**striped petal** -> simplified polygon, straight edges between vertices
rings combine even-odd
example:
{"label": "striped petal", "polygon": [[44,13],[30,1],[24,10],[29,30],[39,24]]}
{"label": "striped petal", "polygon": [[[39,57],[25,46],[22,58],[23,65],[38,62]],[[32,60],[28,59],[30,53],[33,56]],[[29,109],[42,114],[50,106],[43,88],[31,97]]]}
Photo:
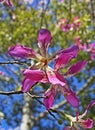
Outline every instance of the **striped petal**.
{"label": "striped petal", "polygon": [[43,71],[39,70],[34,70],[26,69],[23,71],[23,75],[27,77],[33,81],[36,81],[37,82],[43,79],[44,75]]}
{"label": "striped petal", "polygon": [[50,31],[47,29],[42,29],[39,31],[38,38],[38,45],[42,54],[42,55],[46,56],[47,52],[47,50],[51,42],[52,38]]}
{"label": "striped petal", "polygon": [[75,93],[71,90],[70,89],[68,85],[62,86],[64,87],[60,86],[60,88],[61,92],[69,103],[74,107],[78,108],[79,104],[79,100]]}
{"label": "striped petal", "polygon": [[33,50],[33,49],[26,47],[22,45],[17,44],[16,46],[11,46],[8,51],[8,54],[14,57],[19,58],[36,58],[40,55]]}
{"label": "striped petal", "polygon": [[[60,54],[56,61],[54,68],[58,70],[58,69],[63,68],[69,63],[71,59],[76,57],[78,53],[79,49],[78,50],[78,46],[74,46],[68,49],[59,51]],[[56,53],[56,55],[57,55],[57,54]]]}
{"label": "striped petal", "polygon": [[80,61],[70,67],[68,71],[68,73],[67,71],[64,75],[68,77],[72,76],[79,72],[85,67],[88,62],[86,61]]}
{"label": "striped petal", "polygon": [[51,68],[47,68],[46,71],[48,78],[49,82],[54,85],[59,85],[64,86],[66,83],[67,82],[61,74],[57,72],[52,70]]}

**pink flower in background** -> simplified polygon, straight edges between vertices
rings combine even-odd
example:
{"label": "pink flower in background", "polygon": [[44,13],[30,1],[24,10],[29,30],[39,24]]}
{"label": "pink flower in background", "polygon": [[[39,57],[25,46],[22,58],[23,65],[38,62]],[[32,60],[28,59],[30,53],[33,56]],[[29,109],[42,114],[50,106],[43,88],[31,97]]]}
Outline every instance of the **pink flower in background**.
{"label": "pink flower in background", "polygon": [[87,45],[88,44],[84,43],[82,45],[82,41],[79,36],[76,36],[75,39],[75,44],[78,45],[80,50],[87,52],[89,52],[91,56],[91,60],[95,60],[95,43],[91,43]]}
{"label": "pink flower in background", "polygon": [[95,43],[91,43],[89,44],[88,45],[88,50],[87,50],[91,55],[91,59],[94,60],[95,60]]}
{"label": "pink flower in background", "polygon": [[5,75],[4,72],[0,71],[0,75],[4,76]]}
{"label": "pink flower in background", "polygon": [[74,17],[74,23],[73,21],[74,27],[77,31],[78,30],[79,30],[82,24],[78,16]]}
{"label": "pink flower in background", "polygon": [[79,49],[84,50],[82,51],[87,51],[87,44],[86,43],[82,44],[82,42],[80,38],[80,36],[76,36],[75,39],[75,44],[78,45]]}
{"label": "pink flower in background", "polygon": [[72,23],[70,23],[68,19],[63,19],[61,18],[59,22],[59,25],[63,32],[73,31],[72,30],[74,29],[78,31],[80,28],[82,24],[78,16],[74,17],[74,19]]}
{"label": "pink flower in background", "polygon": [[83,118],[87,115],[88,111],[91,107],[95,105],[95,100],[91,102],[87,107],[82,115],[76,115],[76,117],[72,117],[71,115],[67,115],[67,116],[70,120],[71,122],[71,126],[67,126],[64,130],[71,130],[76,129],[77,130],[81,130],[80,127],[81,127],[85,129],[91,129],[93,127],[94,121],[90,118],[88,118],[84,120]]}
{"label": "pink flower in background", "polygon": [[[10,47],[8,52],[9,54],[10,55],[16,58],[30,58],[35,60],[36,62],[35,64],[28,69],[25,69],[23,72],[24,77],[25,77],[22,84],[22,90],[23,92],[27,92],[35,85],[39,82],[41,83],[50,84],[50,88],[43,94],[47,97],[44,98],[44,103],[47,109],[50,109],[53,105],[55,99],[59,89],[61,92],[67,100],[72,106],[77,107],[79,106],[79,101],[76,95],[70,88],[66,79],[66,77],[69,77],[74,75],[80,71],[87,63],[87,61],[81,61],[71,66],[66,73],[63,74],[61,73],[60,72],[62,68],[65,68],[72,59],[77,57],[79,50],[78,46],[73,46],[67,49],[63,49],[56,52],[53,56],[49,56],[48,53],[48,48],[51,42],[52,38],[50,31],[46,29],[41,29],[38,34],[38,45],[40,53],[38,53],[34,50],[30,48],[18,44],[15,46]],[[49,64],[51,61],[55,61],[54,68],[50,67]]]}
{"label": "pink flower in background", "polygon": [[69,20],[67,19],[60,19],[59,24],[59,25],[62,30],[62,31],[67,32],[73,29],[73,24],[69,24]]}
{"label": "pink flower in background", "polygon": [[1,3],[5,2],[8,6],[12,7],[13,6],[13,2],[12,4],[11,0],[0,0],[0,4]]}

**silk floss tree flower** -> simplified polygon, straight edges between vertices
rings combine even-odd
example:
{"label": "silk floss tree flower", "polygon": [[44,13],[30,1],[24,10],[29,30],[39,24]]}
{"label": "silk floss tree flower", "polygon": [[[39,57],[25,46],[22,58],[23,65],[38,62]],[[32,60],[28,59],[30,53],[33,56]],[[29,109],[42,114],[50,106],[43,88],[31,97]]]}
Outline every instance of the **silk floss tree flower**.
{"label": "silk floss tree flower", "polygon": [[[51,56],[49,56],[48,52],[48,48],[51,43],[52,37],[50,31],[47,29],[41,29],[38,34],[38,45],[40,53],[36,52],[35,50],[18,44],[16,46],[12,46],[10,47],[8,52],[9,54],[10,55],[16,58],[26,58],[24,59],[31,58],[32,60],[36,60],[36,63],[28,69],[25,69],[23,72],[24,77],[25,77],[22,84],[22,90],[23,92],[27,92],[34,86],[39,82],[42,83],[46,84],[50,84],[50,88],[44,93],[45,98],[44,99],[44,104],[48,110],[49,109],[53,106],[53,104],[58,92],[59,89],[65,97],[72,106],[77,107],[79,106],[79,100],[76,95],[70,88],[66,79],[66,77],[69,77],[74,75],[82,69],[87,63],[87,61],[80,61],[70,67],[67,72],[63,74],[61,73],[61,69],[66,67],[70,60],[77,57],[79,50],[78,46],[73,46],[67,49],[61,49]],[[48,64],[52,61],[55,61],[54,69]]]}
{"label": "silk floss tree flower", "polygon": [[71,126],[64,127],[66,128],[63,130],[81,130],[81,128],[88,130],[86,129],[92,129],[93,125],[94,125],[94,121],[90,118],[84,119],[84,118],[87,114],[89,109],[93,106],[95,105],[95,100],[93,100],[87,107],[82,115],[76,115],[76,117],[72,117],[71,115],[66,115],[67,117],[71,122]]}
{"label": "silk floss tree flower", "polygon": [[78,45],[79,49],[85,52],[91,53],[90,54],[91,60],[95,60],[95,42],[87,44],[86,43],[82,43],[82,39],[81,41],[80,36],[76,36],[75,39],[75,44]]}
{"label": "silk floss tree flower", "polygon": [[8,6],[12,7],[13,6],[13,2],[12,4],[11,0],[0,0],[0,3],[4,3],[5,2]]}

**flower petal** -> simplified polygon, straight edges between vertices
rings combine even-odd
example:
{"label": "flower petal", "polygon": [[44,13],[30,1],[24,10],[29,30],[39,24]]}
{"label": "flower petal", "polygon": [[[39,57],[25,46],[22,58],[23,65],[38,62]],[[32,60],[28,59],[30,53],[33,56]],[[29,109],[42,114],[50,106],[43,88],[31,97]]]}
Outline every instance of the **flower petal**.
{"label": "flower petal", "polygon": [[85,67],[88,62],[86,61],[80,61],[70,67],[68,71],[68,73],[67,71],[64,75],[68,77],[72,76],[79,72],[79,71]]}
{"label": "flower petal", "polygon": [[70,89],[68,85],[66,83],[66,85],[62,87],[61,85],[60,88],[62,94],[63,94],[66,99],[73,107],[77,107],[78,109],[79,104],[79,100],[75,93],[71,90]]}
{"label": "flower petal", "polygon": [[25,78],[22,83],[22,92],[27,92],[37,83],[28,78]]}
{"label": "flower petal", "polygon": [[11,46],[9,49],[8,54],[14,57],[23,58],[34,58],[38,57],[39,54],[38,54],[32,49],[18,44],[15,46]]}
{"label": "flower petal", "polygon": [[63,86],[65,85],[67,81],[65,80],[61,74],[55,71],[55,73],[51,68],[47,68],[46,71],[48,78],[49,82],[54,85],[57,85],[55,84]]}
{"label": "flower petal", "polygon": [[67,128],[66,126],[64,130],[70,130],[74,129],[70,126],[67,126]]}
{"label": "flower petal", "polygon": [[85,111],[81,116],[82,119],[85,115],[86,117],[86,113],[87,114],[89,109],[94,105],[95,105],[95,100],[93,100],[87,107],[85,110]]}
{"label": "flower petal", "polygon": [[74,92],[70,90],[68,93],[68,90],[66,95],[64,95],[68,102],[74,107],[78,107],[79,105],[79,100],[75,93]]}
{"label": "flower petal", "polygon": [[13,4],[10,0],[6,0],[7,5],[11,7],[13,6]]}
{"label": "flower petal", "polygon": [[87,120],[81,120],[80,123],[81,126],[86,129],[91,129],[93,127],[94,121],[92,119],[88,118]]}
{"label": "flower petal", "polygon": [[44,104],[48,110],[53,106],[55,98],[56,98],[57,92],[57,87],[56,86],[52,86],[51,88],[47,90],[44,94],[45,98],[44,99]]}
{"label": "flower petal", "polygon": [[59,59],[57,59],[54,67],[56,68],[54,69],[59,69],[64,67],[68,64],[71,59],[76,57],[78,53],[79,49],[78,50],[78,46],[74,46],[70,48],[62,51],[61,49],[60,54],[58,58]]}
{"label": "flower petal", "polygon": [[39,70],[35,70],[25,69],[23,72],[24,76],[26,76],[33,81],[36,81],[37,82],[43,79],[44,75],[43,71]]}
{"label": "flower petal", "polygon": [[47,29],[42,29],[39,31],[38,38],[38,45],[41,50],[41,53],[44,55],[46,55],[47,50],[49,45],[50,45],[52,38],[50,31]]}

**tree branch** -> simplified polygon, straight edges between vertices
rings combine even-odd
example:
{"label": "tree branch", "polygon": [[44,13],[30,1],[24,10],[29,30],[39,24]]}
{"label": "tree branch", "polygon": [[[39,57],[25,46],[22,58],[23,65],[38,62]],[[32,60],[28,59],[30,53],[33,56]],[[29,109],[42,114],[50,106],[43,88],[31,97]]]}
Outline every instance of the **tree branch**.
{"label": "tree branch", "polygon": [[24,64],[28,62],[26,61],[6,61],[8,62],[4,61],[6,62],[0,62],[0,64]]}
{"label": "tree branch", "polygon": [[[8,95],[17,94],[25,94],[21,91],[12,91],[8,92],[0,91],[0,94],[3,95],[10,96]],[[45,98],[45,96],[41,96],[33,95],[28,92],[27,91],[28,96],[32,97],[30,98],[35,98],[37,101],[37,98]]]}
{"label": "tree branch", "polygon": [[8,92],[0,91],[0,95],[4,95],[8,96],[14,94],[22,94],[24,92],[20,91],[12,91]]}

